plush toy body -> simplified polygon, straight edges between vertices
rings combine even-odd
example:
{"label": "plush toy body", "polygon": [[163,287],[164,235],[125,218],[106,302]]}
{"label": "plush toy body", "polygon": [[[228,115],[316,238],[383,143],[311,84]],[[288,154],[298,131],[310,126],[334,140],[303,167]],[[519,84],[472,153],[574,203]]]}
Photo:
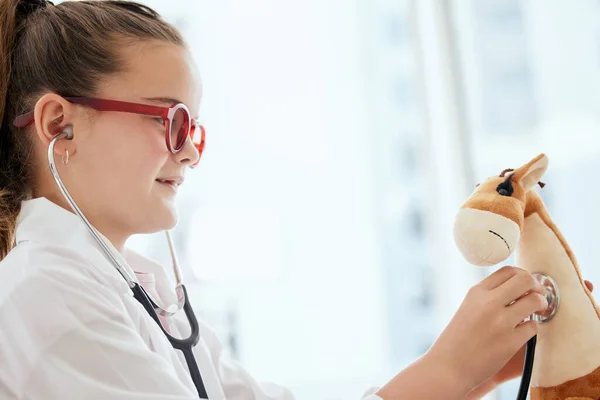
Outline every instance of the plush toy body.
{"label": "plush toy body", "polygon": [[560,301],[555,316],[539,325],[530,392],[531,400],[596,400],[600,399],[600,311],[584,282],[574,255],[563,236],[553,222],[540,197],[533,189],[547,169],[548,159],[543,153],[517,170],[506,170],[498,176],[489,178],[478,186],[458,212],[454,232],[457,245],[467,261],[477,266],[491,266],[503,262],[516,250],[516,266],[534,272],[546,274],[556,282],[560,295]]}

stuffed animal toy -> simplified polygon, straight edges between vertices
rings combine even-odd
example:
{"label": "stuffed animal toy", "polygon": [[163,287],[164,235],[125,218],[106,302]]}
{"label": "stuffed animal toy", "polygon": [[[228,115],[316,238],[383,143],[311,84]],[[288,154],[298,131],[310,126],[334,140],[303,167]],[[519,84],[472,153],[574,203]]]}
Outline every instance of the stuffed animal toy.
{"label": "stuffed animal toy", "polygon": [[457,246],[467,261],[477,266],[491,266],[502,263],[516,250],[516,266],[533,273],[543,274],[556,284],[559,297],[558,304],[546,321],[540,322],[537,337],[533,338],[535,351],[530,379],[530,395],[532,400],[600,400],[600,311],[584,282],[575,257],[565,239],[551,218],[540,197],[534,189],[537,184],[544,186],[540,181],[548,166],[547,155],[541,154],[516,170],[508,169],[476,186],[474,191],[460,209],[455,220],[454,233]]}

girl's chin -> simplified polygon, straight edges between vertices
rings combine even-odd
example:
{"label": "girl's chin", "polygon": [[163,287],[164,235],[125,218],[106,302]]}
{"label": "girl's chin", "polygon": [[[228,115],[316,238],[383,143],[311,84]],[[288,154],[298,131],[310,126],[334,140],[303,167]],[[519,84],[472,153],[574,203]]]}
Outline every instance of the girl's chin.
{"label": "girl's chin", "polygon": [[177,225],[178,219],[178,215],[174,203],[170,204],[164,204],[147,214],[148,216],[143,222],[139,233],[154,233],[173,229]]}

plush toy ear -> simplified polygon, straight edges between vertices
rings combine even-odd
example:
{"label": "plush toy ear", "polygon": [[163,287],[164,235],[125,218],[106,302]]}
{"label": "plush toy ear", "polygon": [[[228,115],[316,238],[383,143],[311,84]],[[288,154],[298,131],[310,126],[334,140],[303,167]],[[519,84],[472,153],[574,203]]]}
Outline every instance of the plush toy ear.
{"label": "plush toy ear", "polygon": [[546,171],[548,166],[548,158],[545,154],[541,154],[528,163],[517,169],[513,174],[513,179],[521,184],[524,190],[528,191],[534,187],[540,180]]}

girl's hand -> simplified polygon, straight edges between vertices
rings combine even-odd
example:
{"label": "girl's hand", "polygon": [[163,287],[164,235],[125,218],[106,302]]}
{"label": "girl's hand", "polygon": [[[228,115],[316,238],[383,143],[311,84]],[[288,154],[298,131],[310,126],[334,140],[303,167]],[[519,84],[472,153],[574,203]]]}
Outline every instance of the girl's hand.
{"label": "girl's hand", "polygon": [[522,357],[518,359],[518,353],[528,340],[537,334],[537,323],[533,321],[523,321],[533,313],[545,310],[547,306],[544,289],[538,281],[527,271],[514,267],[502,267],[470,289],[456,314],[426,355],[435,365],[458,381],[464,382],[466,390],[465,395],[495,376],[501,379],[515,374],[519,360],[522,368]]}
{"label": "girl's hand", "polygon": [[[469,399],[479,399],[492,390],[501,384],[508,381],[519,377],[522,375],[526,349],[526,345],[523,345],[500,370],[485,382],[479,386],[469,395]],[[590,281],[585,280],[584,282],[589,291],[592,292],[594,287]]]}

